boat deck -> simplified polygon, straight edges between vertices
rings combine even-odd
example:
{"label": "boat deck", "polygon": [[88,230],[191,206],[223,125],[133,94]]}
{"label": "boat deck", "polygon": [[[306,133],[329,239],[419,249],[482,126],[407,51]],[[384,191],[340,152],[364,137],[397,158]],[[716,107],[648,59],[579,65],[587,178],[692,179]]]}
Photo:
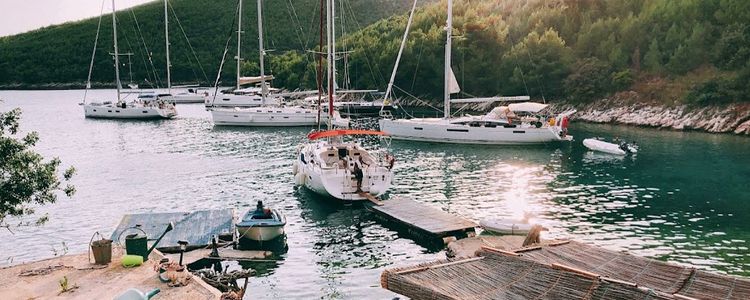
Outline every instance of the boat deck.
{"label": "boat deck", "polygon": [[368,205],[367,208],[387,226],[406,233],[418,239],[417,242],[426,242],[430,248],[431,246],[440,247],[444,246],[446,238],[453,237],[457,239],[473,236],[478,225],[474,222],[459,216],[454,215],[407,198],[399,197],[380,202],[381,205]]}

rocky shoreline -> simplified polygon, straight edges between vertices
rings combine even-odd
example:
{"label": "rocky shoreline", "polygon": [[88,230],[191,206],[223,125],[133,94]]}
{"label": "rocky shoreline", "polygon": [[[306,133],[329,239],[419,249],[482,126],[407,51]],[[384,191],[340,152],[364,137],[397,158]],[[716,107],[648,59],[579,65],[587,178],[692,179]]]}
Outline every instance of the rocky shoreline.
{"label": "rocky shoreline", "polygon": [[730,104],[722,106],[694,107],[686,105],[676,105],[670,106],[662,104],[638,102],[626,103],[606,99],[585,105],[553,104],[553,110],[561,111],[573,108],[577,110],[571,119],[585,122],[619,124],[678,130],[694,130],[712,133],[731,133],[741,135],[750,135],[750,104]]}

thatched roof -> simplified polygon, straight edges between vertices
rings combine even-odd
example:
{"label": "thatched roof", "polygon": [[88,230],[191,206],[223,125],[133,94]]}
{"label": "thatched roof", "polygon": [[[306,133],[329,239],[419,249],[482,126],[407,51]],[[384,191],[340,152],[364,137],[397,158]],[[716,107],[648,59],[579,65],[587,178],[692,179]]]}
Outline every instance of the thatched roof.
{"label": "thatched roof", "polygon": [[498,254],[490,254],[482,257],[451,261],[440,261],[403,269],[386,270],[381,277],[381,284],[385,288],[413,299],[615,299],[676,299],[670,295],[659,293],[655,291],[613,281],[609,281],[534,262],[530,260]]}
{"label": "thatched roof", "polygon": [[478,252],[478,257],[465,259],[436,261],[416,266],[386,270],[381,277],[381,285],[385,288],[413,299],[750,299],[750,280],[742,278],[709,273],[692,268],[607,250],[579,243],[571,242],[508,251],[486,248]]}
{"label": "thatched roof", "polygon": [[523,257],[544,264],[559,263],[588,271],[596,274],[634,283],[667,293],[699,299],[750,299],[750,279],[707,272],[690,267],[631,255],[624,252],[617,252],[576,242],[571,242],[563,244],[515,250]]}

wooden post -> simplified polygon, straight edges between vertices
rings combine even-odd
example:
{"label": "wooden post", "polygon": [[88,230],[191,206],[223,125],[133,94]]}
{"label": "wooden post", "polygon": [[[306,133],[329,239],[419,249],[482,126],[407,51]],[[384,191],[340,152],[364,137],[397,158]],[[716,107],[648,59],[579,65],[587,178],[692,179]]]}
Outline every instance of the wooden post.
{"label": "wooden post", "polygon": [[541,232],[543,228],[542,226],[537,224],[533,226],[527,235],[522,245],[524,247],[535,244],[539,244],[540,242],[540,232]]}

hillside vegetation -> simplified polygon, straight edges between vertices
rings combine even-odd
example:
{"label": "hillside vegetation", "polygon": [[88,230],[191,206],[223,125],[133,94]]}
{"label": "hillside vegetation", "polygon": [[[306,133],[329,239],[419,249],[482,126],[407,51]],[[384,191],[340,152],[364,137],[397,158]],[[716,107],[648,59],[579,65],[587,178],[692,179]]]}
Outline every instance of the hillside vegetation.
{"label": "hillside vegetation", "polygon": [[[459,82],[467,93],[475,95],[513,95],[526,94],[539,98],[585,102],[607,97],[621,91],[636,90],[643,100],[677,103],[709,104],[750,100],[750,0],[685,0],[681,1],[659,0],[530,0],[526,1],[493,0],[489,1],[454,1],[454,31],[457,37],[454,41],[453,66]],[[396,84],[413,94],[438,96],[442,93],[443,49],[446,2],[442,1],[421,9],[416,17]],[[369,70],[391,70],[406,20],[406,15],[376,23],[348,38],[353,51],[352,73],[359,75],[353,79],[356,86],[383,86],[388,74],[373,73]]]}
{"label": "hillside vegetation", "polygon": [[[91,53],[95,38],[99,17],[81,21],[48,27],[18,35],[0,38],[0,86],[11,87],[30,87],[56,83],[75,83],[80,86],[86,81]],[[171,9],[170,36],[174,82],[209,82],[213,84],[227,39],[236,32],[236,14],[237,0],[170,0]],[[163,8],[162,0],[117,12],[120,53],[133,52],[132,67],[134,80],[143,84],[144,80],[164,86],[165,74]],[[264,4],[266,43],[271,55],[280,55],[289,50],[303,53],[317,44],[318,28],[319,0],[266,0]],[[340,0],[339,5],[340,17],[338,22],[343,22],[342,31],[351,32],[395,13],[407,11],[411,4],[410,0]],[[100,36],[92,81],[109,84],[114,81],[112,58],[108,53],[112,52],[112,22],[107,10],[111,7],[107,1]],[[256,1],[244,0],[243,9],[243,57],[249,62],[248,68],[255,66],[258,60]],[[232,37],[222,84],[234,84],[236,40]],[[122,57],[122,82],[130,82],[127,57]],[[195,50],[196,55],[192,54],[179,26],[178,19]],[[151,53],[153,68],[146,53]]]}
{"label": "hillside vegetation", "polygon": [[[526,0],[456,0],[454,10],[454,38],[453,68],[466,96],[517,95],[527,94],[537,99],[583,103],[609,97],[673,104],[687,103],[700,105],[747,101],[750,93],[750,0]],[[96,19],[54,27],[0,40],[0,84],[84,81],[96,24]],[[350,51],[348,69],[351,87],[383,89],[390,75],[406,22],[410,0],[340,0],[348,8],[339,10],[341,24],[349,34],[340,40],[338,51]],[[315,87],[314,59],[302,49],[314,49],[317,42],[317,1],[291,1],[299,18],[294,18],[287,1],[266,1],[268,47],[276,50],[269,55],[269,69],[277,76],[274,85],[291,89]],[[418,9],[396,81],[400,98],[408,93],[438,100],[442,92],[444,28],[446,16],[446,1],[429,2]],[[232,32],[234,1],[172,0],[173,4],[208,74],[209,81],[213,81],[226,39]],[[156,3],[134,9],[150,50],[161,54],[163,36],[160,5]],[[175,28],[172,48],[184,50],[175,54],[174,67],[178,82],[203,78],[190,63],[190,56]],[[255,6],[248,3],[243,22],[249,25],[244,43],[248,60],[243,66],[243,74],[257,74],[256,42],[254,28]],[[110,58],[100,54],[95,71],[96,82],[111,80]],[[133,44],[138,41],[130,15],[124,12],[118,17],[127,39]],[[234,49],[229,51],[223,84],[232,83]],[[100,47],[102,53],[110,49],[109,30],[105,21]],[[164,58],[155,54],[154,63],[160,68]],[[373,23],[364,29],[355,31],[360,25]],[[138,53],[138,46],[124,50]],[[339,84],[345,85],[342,70]],[[145,62],[139,61],[142,75]],[[376,22],[380,17],[396,15]]]}

